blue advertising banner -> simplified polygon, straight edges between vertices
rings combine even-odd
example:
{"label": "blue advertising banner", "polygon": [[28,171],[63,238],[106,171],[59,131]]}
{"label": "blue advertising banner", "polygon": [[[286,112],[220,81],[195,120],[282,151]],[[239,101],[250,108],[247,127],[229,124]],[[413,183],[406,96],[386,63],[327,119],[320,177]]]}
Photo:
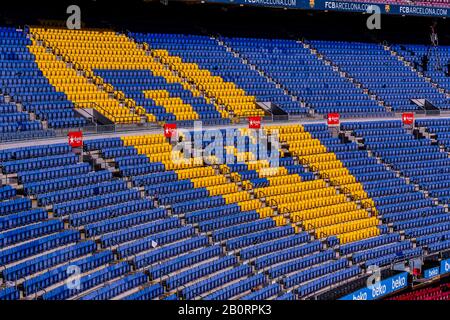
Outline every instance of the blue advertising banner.
{"label": "blue advertising banner", "polygon": [[408,284],[407,278],[408,274],[406,271],[395,276],[386,279],[381,281],[373,286],[364,288],[357,291],[341,298],[338,300],[374,300],[406,287]]}
{"label": "blue advertising banner", "polygon": [[368,0],[367,3],[357,3],[349,1],[312,0],[206,0],[206,2],[242,5],[260,6],[278,8],[302,9],[325,10],[353,12],[367,12],[368,8],[372,6],[378,6],[381,14],[389,14],[419,16],[442,17],[450,17],[450,9],[446,8],[419,6],[395,5],[387,5],[372,3]]}
{"label": "blue advertising banner", "polygon": [[440,269],[440,273],[443,274],[449,273],[450,271],[450,259],[445,260],[441,261]]}
{"label": "blue advertising banner", "polygon": [[424,278],[427,279],[431,279],[440,275],[440,267],[433,267],[435,268],[431,268],[424,271]]}
{"label": "blue advertising banner", "polygon": [[283,8],[302,9],[310,8],[309,4],[310,0],[206,0],[206,2],[215,3],[231,4],[240,5],[247,5],[258,6],[278,8]]}

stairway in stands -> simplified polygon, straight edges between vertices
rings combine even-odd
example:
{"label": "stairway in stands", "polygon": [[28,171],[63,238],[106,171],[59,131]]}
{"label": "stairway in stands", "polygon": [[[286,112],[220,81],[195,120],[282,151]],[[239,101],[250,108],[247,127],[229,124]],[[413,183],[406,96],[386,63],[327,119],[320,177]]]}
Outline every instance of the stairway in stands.
{"label": "stairway in stands", "polygon": [[417,105],[411,103],[411,99],[424,99],[443,110],[448,109],[449,101],[448,97],[421,77],[414,71],[382,45],[373,43],[360,43],[336,41],[325,41],[311,40],[311,44],[315,48],[330,61],[332,61],[351,77],[355,79],[365,87],[370,93],[378,96],[390,106],[394,112],[413,111],[418,111]]}
{"label": "stairway in stands", "polygon": [[77,128],[86,124],[85,119],[76,115],[73,109],[73,103],[62,93],[57,91],[42,74],[29,47],[32,42],[23,30],[0,27],[0,46],[1,52],[0,57],[2,69],[0,80],[2,87],[1,91],[2,95],[1,100],[2,105],[1,112],[2,116],[0,120],[1,126],[0,130],[1,134],[0,140],[4,141],[18,139],[29,139],[43,137],[48,137],[54,135],[53,131],[47,129]]}
{"label": "stairway in stands", "polygon": [[128,188],[126,181],[114,177],[109,170],[98,170],[75,154],[67,144],[33,147],[2,151],[2,184],[7,183],[2,189],[4,195],[1,203],[2,211],[1,260],[3,281],[14,283],[22,298],[65,299],[82,298],[81,291],[68,285],[74,270],[80,271],[83,293],[93,294],[108,281],[112,284],[126,280],[120,279],[132,270],[126,262],[115,261],[112,250],[106,250],[97,244],[99,232],[95,227],[101,220],[111,218],[110,230],[116,230],[118,222],[122,226],[131,226],[137,223],[130,214],[127,219],[121,219],[125,211],[128,213],[147,210],[148,215],[141,216],[141,222],[153,220],[164,214],[154,209],[153,202],[141,198],[140,192],[133,188]]}
{"label": "stairway in stands", "polygon": [[[0,258],[2,279],[15,285],[11,288],[0,290],[0,295],[49,299],[304,299],[329,290],[340,283],[364,276],[367,269],[374,265],[387,270],[392,264],[435,252],[446,245],[450,228],[445,208],[426,198],[358,145],[332,136],[326,125],[294,125],[264,128],[265,133],[275,135],[277,130],[284,143],[278,151],[282,155],[277,165],[258,157],[261,146],[255,139],[255,133],[246,129],[229,132],[223,131],[223,152],[235,160],[224,165],[217,162],[218,155],[211,155],[209,164],[196,157],[177,163],[172,162],[172,147],[162,135],[150,135],[86,140],[83,162],[66,144],[4,151],[0,154],[2,167],[2,188],[0,204],[1,239]],[[216,139],[212,134],[185,131],[182,136],[187,145],[202,141],[201,150]],[[66,270],[81,270],[82,289],[65,285],[71,278]]]}
{"label": "stairway in stands", "polygon": [[[275,217],[271,218],[274,212],[257,199],[252,199],[251,193],[242,189],[243,186],[230,181],[231,176],[220,173],[218,166],[205,166],[202,161],[190,160],[183,164],[173,165],[171,158],[172,147],[163,140],[155,140],[148,136],[123,139],[124,148],[106,148],[101,150],[101,156],[105,159],[113,159],[121,175],[138,187],[148,197],[156,201],[160,207],[168,210],[170,216],[180,220],[182,225],[198,234],[202,240],[201,246],[210,245],[200,250],[211,252],[212,256],[208,255],[200,258],[200,252],[188,252],[201,247],[177,246],[181,252],[181,265],[176,269],[173,261],[157,265],[153,252],[147,251],[142,245],[147,242],[139,240],[125,245],[118,250],[130,258],[130,262],[138,268],[148,270],[152,279],[162,281],[169,296],[175,293],[178,286],[187,286],[178,294],[186,299],[199,298],[229,298],[233,297],[211,292],[217,285],[211,280],[222,281],[222,274],[230,276],[233,280],[226,285],[232,287],[238,278],[245,283],[239,297],[246,295],[248,284],[252,287],[265,283],[265,277],[258,273],[246,280],[241,278],[255,271],[248,266],[239,266],[236,270],[236,264],[243,261],[231,252],[225,257],[224,245],[226,240],[234,236],[245,235],[245,231],[263,231],[268,228],[284,225],[282,219]],[[173,246],[157,242],[164,250],[168,250]],[[200,276],[190,280],[193,272],[198,272]],[[285,227],[283,233],[295,229]],[[187,239],[185,243],[190,243],[194,239]],[[273,295],[273,287],[267,291]],[[184,268],[183,264],[188,264],[190,268]],[[233,234],[229,234],[234,225]],[[207,283],[213,286],[208,289]],[[119,153],[124,156],[118,157]],[[194,261],[193,256],[197,257]]]}
{"label": "stairway in stands", "polygon": [[[450,46],[442,46],[430,48],[430,46],[420,45],[394,44],[389,47],[389,49],[392,53],[397,56],[408,66],[414,69],[418,74],[435,87],[439,88],[440,92],[450,94],[450,80],[446,74],[448,61],[450,57]],[[422,66],[422,59],[423,55],[427,55],[429,57],[428,70],[424,71]]]}
{"label": "stairway in stands", "polygon": [[441,89],[440,90],[440,92],[443,92],[443,89],[439,87],[437,83],[433,82],[431,78],[425,76],[424,73],[419,70],[413,63],[409,61],[397,51],[396,52],[395,47],[389,46],[385,45],[387,46],[383,46],[385,50],[389,52],[392,56],[396,57],[399,61],[402,61],[405,66],[409,68],[416,73],[418,77],[422,78],[426,81],[430,83],[433,87]]}
{"label": "stairway in stands", "polygon": [[[224,108],[233,117],[264,116],[264,111],[257,106],[255,96],[238,87],[234,81],[228,80],[226,76],[222,76],[220,70],[224,70],[231,69],[231,77],[235,67],[242,67],[240,62],[236,64],[236,61],[229,61],[230,57],[223,56],[224,49],[219,47],[214,39],[201,36],[194,36],[154,34],[131,33],[129,36],[152,50],[152,54],[169,67],[191,83],[195,85],[198,90],[201,90],[206,97],[214,100],[219,106]],[[217,63],[215,60],[219,54],[220,59]],[[200,56],[199,52],[204,52]]]}
{"label": "stairway in stands", "polygon": [[[372,201],[365,192],[362,185],[355,179],[336,156],[333,152],[329,152],[319,139],[313,138],[309,132],[299,125],[293,126],[268,128],[268,130],[278,130],[280,141],[286,143],[288,150],[298,161],[315,174],[325,183],[322,187],[328,185],[330,192],[324,200],[323,204],[329,204],[331,200],[333,205],[338,204],[346,201],[349,207],[343,212],[336,211],[336,215],[323,220],[320,222],[305,215],[303,210],[308,208],[302,208],[300,203],[293,203],[287,206],[292,214],[305,225],[307,229],[315,229],[316,237],[320,238],[329,236],[337,236],[341,243],[358,240],[380,234],[375,226],[379,225],[379,221],[376,218],[376,210]],[[346,221],[356,221],[361,218],[360,224],[356,223],[354,228],[348,228]],[[337,220],[344,224],[331,227],[324,226],[331,226]],[[319,213],[316,210],[316,217],[320,217]],[[349,213],[354,211],[354,215]]]}
{"label": "stairway in stands", "polygon": [[[122,55],[117,59],[117,49],[113,50],[124,41],[115,41],[115,32],[95,33],[91,34],[78,31],[32,28],[30,31],[33,37],[33,43],[30,47],[34,54],[41,70],[51,83],[58,87],[60,91],[68,95],[78,108],[93,108],[115,123],[140,123],[142,114],[137,110],[133,110],[124,105],[124,103],[116,99],[99,78],[95,78],[91,68],[92,64],[110,65],[114,61],[119,60],[119,64],[126,64],[128,56]],[[105,50],[102,41],[110,42]],[[105,52],[109,52],[109,57],[104,56]]]}
{"label": "stairway in stands", "polygon": [[[263,68],[243,57],[240,52],[235,49],[220,38],[216,37],[214,38],[219,45],[224,47],[229,52],[239,59],[242,64],[249,66],[251,70],[256,70],[260,76],[253,76],[261,82],[261,90],[256,90],[254,82],[250,83],[245,79],[240,80],[232,79],[241,86],[245,90],[258,97],[261,102],[267,101],[275,104],[284,111],[291,115],[300,115],[304,116],[308,114],[312,114],[314,111],[306,107],[305,103],[300,101],[298,97],[291,95],[287,89],[265,72]],[[268,95],[266,92],[271,88]]]}
{"label": "stairway in stands", "polygon": [[78,71],[72,68],[68,68],[66,62],[59,60],[54,54],[46,52],[46,48],[38,45],[36,39],[29,48],[36,58],[36,62],[43,73],[53,86],[60,92],[64,92],[71,101],[74,102],[77,108],[92,108],[110,120],[115,123],[127,123],[140,122],[140,117],[131,113],[129,109],[122,106],[106,92],[102,90],[95,84],[78,73]]}
{"label": "stairway in stands", "polygon": [[[387,165],[398,174],[406,177],[419,188],[424,191],[426,195],[435,194],[442,194],[445,204],[450,203],[445,198],[444,194],[450,197],[450,193],[444,193],[448,186],[445,184],[449,178],[445,173],[446,168],[450,163],[449,155],[429,139],[422,135],[417,131],[409,129],[403,129],[400,121],[379,123],[380,129],[382,125],[389,126],[385,133],[375,131],[376,135],[370,135],[370,133],[357,133],[356,135],[362,138],[366,148],[372,152],[379,160]],[[398,141],[396,153],[394,154],[391,150],[384,151]],[[436,180],[442,181],[443,185],[433,186]],[[421,155],[412,154],[417,152],[417,147],[422,151]],[[439,175],[439,180],[437,176],[429,177],[430,173]],[[427,189],[432,188],[433,192]],[[416,171],[421,167],[421,171]]]}
{"label": "stairway in stands", "polygon": [[305,102],[309,108],[314,109],[315,113],[324,114],[337,112],[345,116],[351,114],[358,116],[364,113],[385,114],[387,110],[380,106],[366,94],[352,83],[343,78],[332,66],[319,59],[301,44],[294,40],[276,39],[258,39],[226,38],[222,40],[251,63],[258,66],[292,95]]}
{"label": "stairway in stands", "polygon": [[[305,41],[298,41],[302,46],[307,49],[320,60],[323,60],[325,64],[333,66],[333,70],[339,73],[339,75],[355,85],[355,87],[363,90],[364,94],[369,95],[370,99],[376,100],[379,105],[385,108],[387,112],[391,112],[392,108],[384,101],[378,96],[372,92],[371,92],[366,88],[364,88],[363,84],[356,79],[352,77],[346,72],[341,69],[339,65],[335,63],[322,54],[309,43]],[[388,115],[388,113],[385,114]]]}
{"label": "stairway in stands", "polygon": [[[268,248],[262,242],[260,249],[269,252],[281,244],[287,245],[296,238],[296,243],[302,243],[310,239],[310,234],[304,233],[294,236],[299,229],[286,224],[286,220],[281,216],[270,217],[275,213],[270,207],[262,207],[264,203],[257,199],[251,200],[253,192],[241,191],[236,191],[236,186],[243,186],[247,184],[222,183],[228,178],[237,176],[232,174],[226,176],[221,174],[215,175],[211,167],[201,167],[178,170],[164,179],[171,181],[177,177],[182,180],[176,183],[153,185],[152,180],[161,177],[156,171],[161,170],[161,165],[166,166],[171,163],[159,158],[162,163],[141,164],[132,169],[125,166],[131,162],[140,161],[136,156],[131,156],[125,159],[120,159],[123,174],[145,174],[131,178],[135,182],[148,185],[143,189],[151,196],[156,188],[161,193],[157,195],[158,202],[165,206],[172,214],[179,215],[180,219],[198,229],[197,233],[207,235],[211,243],[220,244],[231,254],[243,253],[237,256],[236,262],[241,263],[248,260],[253,261],[254,253],[239,250],[242,246],[246,247],[250,244],[255,244],[255,236],[274,233],[269,239],[273,239],[276,234],[280,237],[279,245]],[[202,277],[197,284],[191,284],[186,290],[182,290],[181,297],[188,298],[194,298],[190,292],[194,287],[199,289],[205,299],[216,298],[230,298],[235,296],[228,296],[233,291],[219,290],[216,294],[210,295],[203,291],[203,282],[208,279]],[[182,279],[197,270],[171,274],[165,285],[170,295],[172,287],[172,279]],[[139,143],[150,143],[143,136],[132,141],[138,150],[149,152],[156,147],[151,145],[139,146]],[[303,252],[317,252],[322,247],[321,242],[317,242],[297,249],[297,255]],[[251,164],[264,177],[276,170],[267,170],[267,163],[258,161]],[[143,266],[154,263],[145,259],[148,253],[138,255],[135,261],[139,266]],[[331,250],[326,253],[318,253],[314,255],[321,261],[326,257],[330,258],[334,256]],[[254,276],[256,280],[266,282],[265,277],[259,273]],[[219,185],[215,187],[199,188],[212,182]],[[215,278],[216,273],[209,266],[210,277]],[[305,257],[305,263],[311,263],[315,260]],[[272,276],[278,278],[279,271],[274,270]],[[292,240],[282,239],[291,233]],[[222,195],[216,196],[214,190],[220,190]],[[257,268],[268,268],[267,262]],[[215,209],[206,209],[211,205],[216,205]],[[235,285],[233,280],[226,288]],[[231,274],[231,269],[220,270],[224,271]],[[158,156],[153,156],[153,161],[158,160]],[[249,238],[248,233],[257,233]],[[197,187],[190,191],[192,184]],[[240,290],[246,289],[240,284]],[[209,175],[205,177],[192,178],[205,175]],[[202,265],[201,268],[205,269],[207,265]],[[267,234],[272,228],[276,229]],[[102,151],[106,155],[108,150]],[[240,153],[235,153],[238,158]]]}
{"label": "stairway in stands", "polygon": [[36,115],[32,112],[25,112],[20,105],[20,104],[10,101],[10,98],[2,94],[0,97],[0,142],[5,142],[18,139],[22,140],[31,139],[42,137],[51,137],[55,134],[46,128],[47,123],[36,119]]}
{"label": "stairway in stands", "polygon": [[[378,209],[382,214],[381,219],[395,230],[402,231],[405,237],[411,239],[418,246],[424,248],[426,254],[432,254],[450,247],[449,237],[450,225],[450,218],[448,206],[448,184],[449,179],[448,170],[449,156],[447,152],[443,152],[439,146],[432,144],[430,140],[424,137],[417,137],[403,128],[401,121],[382,121],[369,123],[345,123],[342,130],[348,131],[353,137],[361,138],[360,143],[362,147],[378,165],[382,166],[396,178],[395,184],[404,194],[387,201],[374,200]],[[408,202],[406,207],[409,211],[399,212],[400,206],[399,201]],[[384,203],[393,203],[390,208],[381,208]]]}
{"label": "stairway in stands", "polygon": [[[283,158],[280,169],[275,171],[275,175],[263,177],[269,171],[267,165],[260,161],[226,166],[225,172],[242,185],[252,185],[247,189],[250,193],[258,196],[262,201],[274,206],[279,216],[280,212],[285,221],[294,221],[296,215],[287,215],[280,210],[280,204],[276,201],[271,201],[270,197],[275,198],[276,195],[282,195],[277,200],[283,198],[288,198],[281,194],[293,192],[294,197],[302,197],[302,194],[308,198],[308,186],[310,183],[310,188],[317,189],[316,181],[311,183],[306,182],[302,183],[300,180],[316,178],[312,173],[308,174],[303,166],[296,165],[292,158]],[[373,237],[370,234],[368,239],[352,243],[356,238],[348,237],[350,243],[346,244],[342,237],[341,244],[337,249],[336,255],[332,254],[330,257],[329,245],[333,246],[340,242],[329,237],[325,243],[311,241],[311,246],[321,246],[325,244],[325,255],[334,259],[338,259],[337,264],[338,265],[324,263],[329,268],[343,264],[345,260],[339,260],[339,255],[344,254],[348,263],[355,263],[359,266],[366,268],[373,264],[379,264],[383,267],[389,266],[390,263],[404,259],[421,256],[422,252],[421,248],[416,248],[415,243],[404,239],[402,235],[387,225],[380,225],[380,230],[381,235]],[[278,260],[267,261],[270,255],[258,257],[261,253],[254,256],[256,253],[251,254],[250,257],[257,257],[255,260],[251,259],[250,261],[258,269],[266,270],[267,274],[274,279],[280,281],[284,289],[289,291],[293,289],[300,297],[305,297],[317,290],[323,289],[323,282],[318,283],[319,279],[313,281],[307,276],[307,272],[300,272],[294,261],[285,260],[288,256],[285,255],[293,250],[288,248],[277,254],[274,253],[272,259],[283,259],[280,261],[287,261],[277,266],[268,267],[267,264],[271,265]],[[212,213],[211,210],[201,210],[197,212],[194,207],[186,210],[194,210],[186,215],[192,218],[205,215],[200,221],[206,224],[220,223],[216,228],[223,224],[232,223],[234,227],[226,227],[229,231],[238,232],[244,225],[249,226],[257,223],[245,223],[245,215],[240,215],[241,223],[235,220],[232,213],[227,213],[224,208],[219,208]],[[397,213],[400,209],[408,211],[410,208],[402,204],[406,208],[399,207],[392,210],[389,205],[402,200],[407,202],[412,200],[406,196],[404,200],[398,197],[388,196],[392,194],[400,193],[406,190],[395,188],[396,184],[390,181],[386,181],[387,186],[392,185],[392,189],[387,190],[373,191],[377,181],[372,182],[369,188],[374,195],[378,195],[377,202],[380,206],[383,213],[388,217],[390,211],[395,213],[398,220],[399,216]],[[312,219],[312,223],[332,224],[336,221],[329,218],[330,217],[323,216],[324,212],[330,212],[327,214],[333,216],[333,211],[326,210],[322,208],[315,211],[313,218],[319,217],[322,219]],[[144,174],[141,181],[146,180],[146,183],[150,184],[157,179],[158,174]],[[348,145],[339,146],[340,142],[334,151],[340,151],[340,157],[350,150]],[[226,242],[226,248],[236,251],[237,248],[232,244],[239,240],[233,238]],[[322,135],[322,138],[328,139],[323,129],[312,128],[308,128],[309,131],[318,131],[316,134]],[[384,175],[389,178],[389,174],[380,173],[368,176],[370,183],[370,179],[378,179]],[[216,239],[222,239],[223,233],[219,231],[212,231],[211,236]],[[249,257],[250,252],[247,250],[254,250],[250,249],[241,251],[240,256]],[[260,240],[258,240],[258,250],[267,250],[267,244],[261,243],[261,248],[259,248]],[[206,221],[218,214],[223,218]],[[338,212],[337,216],[352,218],[348,215]],[[349,223],[349,226],[360,228],[365,224],[358,225]],[[302,247],[301,251],[296,254],[301,254],[310,247]],[[312,268],[315,272],[321,272],[320,266]],[[136,172],[130,171],[129,173],[139,174],[141,169],[135,168]],[[361,160],[362,163],[365,167],[371,161]],[[253,235],[248,240],[255,244]],[[363,155],[359,152],[354,152],[355,156]],[[184,211],[188,206],[180,204]],[[156,163],[148,166],[151,168],[159,164]],[[362,210],[363,215],[367,216],[367,212]],[[286,274],[286,277],[280,277],[279,274]],[[299,230],[297,223],[294,230]],[[306,257],[296,262],[305,261]],[[357,165],[355,158],[352,164]],[[356,269],[352,269],[348,272],[355,272]],[[167,190],[163,192],[173,192],[173,190]],[[314,236],[314,229],[313,232],[308,237]],[[351,273],[350,278],[357,274]],[[358,219],[355,214],[352,219]],[[180,199],[183,199],[183,195],[179,195]],[[182,182],[183,186],[188,182]],[[311,280],[300,280],[306,278]],[[143,169],[146,170],[156,170],[154,169]],[[298,193],[301,189],[304,192]],[[165,179],[175,179],[173,177]],[[428,206],[424,202],[423,206]],[[180,207],[175,204],[175,208]],[[330,210],[334,207],[330,205]],[[397,256],[400,251],[401,256]],[[285,166],[285,170],[281,169]],[[138,181],[142,178],[138,177]],[[314,213],[312,209],[310,213]]]}
{"label": "stairway in stands", "polygon": [[428,138],[433,142],[434,141],[438,143],[442,150],[450,152],[450,123],[448,119],[416,119],[416,125],[420,133],[424,134]]}

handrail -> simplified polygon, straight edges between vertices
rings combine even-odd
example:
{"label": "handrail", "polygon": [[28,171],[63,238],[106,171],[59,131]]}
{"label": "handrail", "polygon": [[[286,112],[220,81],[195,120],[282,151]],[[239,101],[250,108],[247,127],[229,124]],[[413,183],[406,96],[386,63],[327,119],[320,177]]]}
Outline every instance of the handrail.
{"label": "handrail", "polygon": [[[90,78],[94,78],[95,76],[94,72],[93,71],[88,69],[84,69],[83,72],[84,70],[85,77]],[[103,79],[101,78],[100,78],[102,82],[103,84]]]}
{"label": "handrail", "polygon": [[350,189],[349,189],[345,186],[341,186],[341,188],[344,192],[344,194],[349,195],[351,196],[349,197],[353,197],[353,195],[351,193]]}
{"label": "handrail", "polygon": [[[94,83],[94,84],[99,85],[103,85],[104,83],[103,79],[101,77],[97,76],[93,76],[92,79]],[[107,83],[106,85],[108,85]]]}
{"label": "handrail", "polygon": [[64,54],[61,54],[62,60],[63,61],[66,63],[72,63],[71,60],[68,55]]}
{"label": "handrail", "polygon": [[[249,191],[253,190],[253,186],[250,182],[246,184],[243,183],[243,187],[245,191]],[[246,180],[243,182],[247,181],[249,180]]]}
{"label": "handrail", "polygon": [[114,93],[114,87],[109,83],[103,83],[103,78],[101,81],[105,90],[106,90],[106,92],[110,93]]}
{"label": "handrail", "polygon": [[[257,190],[255,194],[256,194],[258,198],[263,198],[261,197],[267,198],[267,197],[264,191],[262,190]],[[262,197],[261,195],[262,193]]]}
{"label": "handrail", "polygon": [[[295,218],[299,220],[295,223],[300,223],[298,224],[303,225],[303,221],[304,222],[302,218],[298,217],[299,218]],[[293,213],[286,207],[285,207],[288,211],[289,215],[291,218],[292,220],[292,215]]]}
{"label": "handrail", "polygon": [[235,182],[241,182],[243,181],[241,176],[238,174],[233,175],[233,173],[230,173],[231,179]]}
{"label": "handrail", "polygon": [[229,166],[224,165],[222,167],[221,165],[222,172],[223,170],[222,174],[231,174],[231,170],[227,167]]}
{"label": "handrail", "polygon": [[289,214],[290,217],[292,213],[291,210],[287,207],[283,207],[282,211],[281,209],[280,212],[280,213],[284,215],[285,214]]}
{"label": "handrail", "polygon": [[269,199],[269,205],[272,206],[276,206],[278,209],[278,202],[274,199]]}
{"label": "handrail", "polygon": [[300,157],[296,155],[298,159],[299,159],[301,164],[304,165],[308,166],[308,167],[310,166],[309,162],[305,159],[304,158],[300,158]]}
{"label": "handrail", "polygon": [[[117,99],[121,100],[125,99],[125,96],[123,92],[119,90],[116,90],[112,93],[114,93],[114,97]],[[127,101],[125,101],[126,106],[127,105]]]}
{"label": "handrail", "polygon": [[366,209],[373,208],[372,204],[368,203],[370,202],[364,201],[366,202],[362,202],[362,206]]}
{"label": "handrail", "polygon": [[329,236],[324,232],[322,230],[319,234],[319,237],[322,237],[323,234],[325,236],[323,238],[327,239]]}
{"label": "handrail", "polygon": [[26,24],[22,27],[24,28],[21,28],[23,33],[27,34],[25,35],[29,34],[30,28],[31,27],[27,24]]}
{"label": "handrail", "polygon": [[310,162],[306,161],[307,166],[314,172],[319,174],[320,176],[320,173],[317,167],[313,165],[310,164]]}
{"label": "handrail", "polygon": [[353,201],[362,201],[362,199],[359,195],[355,194],[352,194],[350,190],[350,194]]}

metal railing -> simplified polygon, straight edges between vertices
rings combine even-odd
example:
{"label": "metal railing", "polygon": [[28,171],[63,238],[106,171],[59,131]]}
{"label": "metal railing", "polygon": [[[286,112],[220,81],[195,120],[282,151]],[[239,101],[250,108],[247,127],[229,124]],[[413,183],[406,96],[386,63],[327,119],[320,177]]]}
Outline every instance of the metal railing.
{"label": "metal railing", "polygon": [[[229,166],[224,165],[220,167],[222,175],[223,174],[230,174],[231,176],[231,170],[227,167]],[[239,177],[238,179],[240,179]]]}
{"label": "metal railing", "polygon": [[306,224],[307,231],[313,231],[314,233],[315,227],[313,224],[309,223]]}
{"label": "metal railing", "polygon": [[17,143],[18,142],[34,141],[38,142],[43,141],[47,141],[48,143],[52,143],[52,140],[57,140],[63,138],[67,138],[68,132],[73,131],[82,131],[84,136],[89,136],[109,134],[128,133],[134,133],[139,134],[144,131],[147,133],[161,134],[161,127],[152,123],[146,123],[138,125],[126,125],[116,124],[102,125],[96,124],[88,125],[81,127],[59,128],[52,128],[47,131],[55,133],[51,136],[31,137],[28,139],[21,137],[13,138],[6,140],[2,140],[1,143],[2,147]]}
{"label": "metal railing", "polygon": [[274,199],[269,199],[268,203],[269,205],[269,206],[278,208],[278,202]]}
{"label": "metal railing", "polygon": [[267,199],[267,197],[264,191],[262,190],[257,190],[255,193],[255,194],[258,198],[259,199],[263,198]]}

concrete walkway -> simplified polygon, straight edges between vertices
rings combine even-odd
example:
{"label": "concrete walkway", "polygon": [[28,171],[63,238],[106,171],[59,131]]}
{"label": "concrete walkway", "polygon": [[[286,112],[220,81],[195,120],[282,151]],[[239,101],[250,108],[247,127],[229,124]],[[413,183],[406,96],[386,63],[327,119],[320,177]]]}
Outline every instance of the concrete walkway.
{"label": "concrete walkway", "polygon": [[[69,142],[68,141],[67,137],[63,137],[59,137],[49,138],[29,140],[19,142],[17,141],[5,142],[0,144],[0,150],[22,147],[35,146]],[[84,141],[94,140],[94,139],[141,135],[150,134],[163,134],[163,128],[151,128],[153,129],[144,130],[126,131],[111,133],[104,133],[96,134],[98,133],[85,134]],[[298,120],[270,122],[263,122],[262,126],[279,125],[308,124],[326,124],[326,119],[298,119]],[[392,120],[401,120],[401,114],[393,117],[373,118],[356,118],[342,119],[340,123],[353,122],[366,122]],[[202,127],[203,130],[226,129],[235,128],[235,129],[248,127],[247,123],[218,126],[208,126]],[[439,116],[435,116],[415,115],[415,119],[437,119],[450,118],[450,113],[446,113]],[[193,128],[185,128],[188,130],[193,130]]]}

